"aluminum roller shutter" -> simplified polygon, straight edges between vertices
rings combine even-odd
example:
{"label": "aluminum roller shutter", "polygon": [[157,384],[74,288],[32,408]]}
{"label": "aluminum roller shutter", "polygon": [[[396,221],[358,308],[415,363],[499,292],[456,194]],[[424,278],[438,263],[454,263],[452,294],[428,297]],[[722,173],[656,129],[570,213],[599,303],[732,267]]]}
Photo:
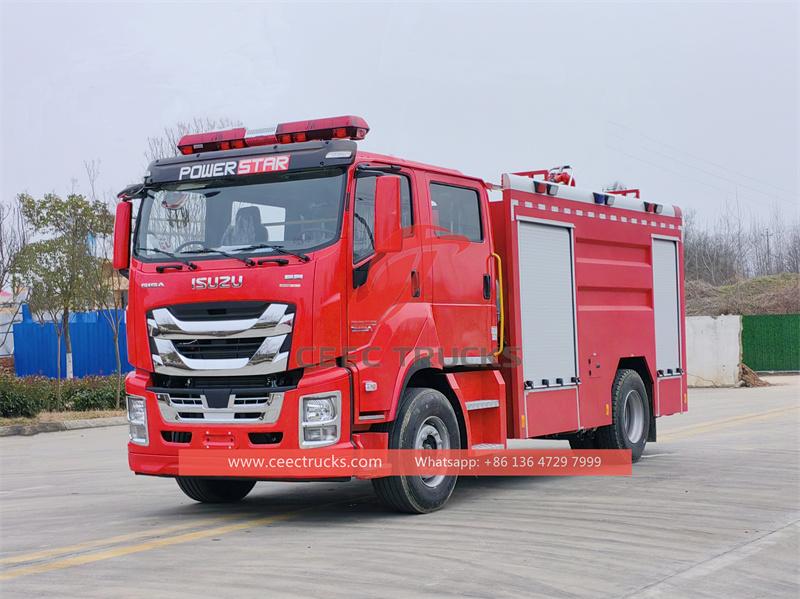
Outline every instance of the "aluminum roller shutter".
{"label": "aluminum roller shutter", "polygon": [[680,350],[680,313],[677,260],[677,242],[668,240],[654,238],[652,247],[653,265],[653,285],[656,347],[656,368],[667,373],[668,369],[674,372],[681,367]]}
{"label": "aluminum roller shutter", "polygon": [[565,226],[535,223],[519,220],[518,242],[519,246],[520,300],[524,380],[533,382],[535,388],[545,387],[543,380],[549,381],[549,387],[555,386],[560,378],[565,386],[572,384],[572,379],[577,376],[572,238],[572,229]]}

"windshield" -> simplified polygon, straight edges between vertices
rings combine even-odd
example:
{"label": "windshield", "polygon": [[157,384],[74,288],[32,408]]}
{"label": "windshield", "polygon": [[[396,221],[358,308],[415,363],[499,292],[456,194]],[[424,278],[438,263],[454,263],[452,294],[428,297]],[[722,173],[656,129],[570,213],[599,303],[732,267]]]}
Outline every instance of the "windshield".
{"label": "windshield", "polygon": [[[135,252],[139,258],[164,260],[164,252],[188,256],[213,257],[227,253],[243,254],[270,253],[284,249],[290,252],[306,251],[332,243],[339,235],[345,179],[342,169],[322,169],[313,171],[260,177],[258,182],[243,185],[217,181],[206,183],[175,183],[150,191],[142,202],[136,235]],[[278,250],[262,247],[266,245],[277,246]]]}

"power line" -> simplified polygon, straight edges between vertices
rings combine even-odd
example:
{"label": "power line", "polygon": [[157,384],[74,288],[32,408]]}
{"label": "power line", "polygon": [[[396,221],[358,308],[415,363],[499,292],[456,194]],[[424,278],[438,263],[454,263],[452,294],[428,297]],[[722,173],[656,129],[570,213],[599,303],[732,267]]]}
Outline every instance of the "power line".
{"label": "power line", "polygon": [[[796,194],[792,191],[760,178],[751,176],[743,173],[739,171],[735,171],[725,166],[662,141],[626,125],[613,121],[608,120],[608,124],[630,131],[657,144],[700,161],[704,162],[730,174],[748,179],[771,187],[794,197]],[[688,165],[697,168],[724,180],[733,181],[715,173],[701,169],[692,163]],[[681,162],[679,159],[662,153],[667,158]],[[744,184],[740,184],[746,187],[748,187]]]}
{"label": "power line", "polygon": [[690,163],[667,155],[656,150],[644,148],[645,150],[672,160],[685,165],[729,183],[737,187],[742,187],[776,200],[786,202],[790,202],[797,205],[796,201],[781,197],[772,193],[757,188],[719,175]]}
{"label": "power line", "polygon": [[[691,164],[666,155],[655,150],[646,150],[648,151],[671,159],[700,171],[711,175],[723,181],[725,181],[733,185],[737,188],[741,187],[763,195],[774,200],[790,203],[795,206],[798,206],[798,202],[790,199],[781,197],[759,189],[716,174]],[[676,173],[683,177],[691,178],[684,173],[670,169],[661,164],[646,161],[636,156],[626,154],[627,155],[633,158],[665,170]],[[692,179],[727,193],[731,191],[698,179]],[[625,152],[606,143],[606,146],[612,149],[624,154]]]}
{"label": "power line", "polygon": [[681,172],[670,168],[658,163],[649,161],[606,143],[606,147],[628,157],[638,161],[677,175],[683,178],[688,179],[717,190],[727,195],[731,195],[731,191],[711,183],[706,180],[701,179],[687,175]]}

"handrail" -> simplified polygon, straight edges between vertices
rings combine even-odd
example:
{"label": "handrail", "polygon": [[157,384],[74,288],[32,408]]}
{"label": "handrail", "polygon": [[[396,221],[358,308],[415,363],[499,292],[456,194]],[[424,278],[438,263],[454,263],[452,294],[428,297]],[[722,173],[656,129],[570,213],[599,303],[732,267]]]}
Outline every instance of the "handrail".
{"label": "handrail", "polygon": [[499,343],[497,352],[493,354],[496,358],[502,355],[504,350],[504,328],[505,324],[504,311],[503,281],[502,266],[502,262],[501,258],[498,254],[493,252],[491,255],[497,262],[498,272],[498,280],[499,284],[498,289],[499,311],[499,321],[498,339]]}

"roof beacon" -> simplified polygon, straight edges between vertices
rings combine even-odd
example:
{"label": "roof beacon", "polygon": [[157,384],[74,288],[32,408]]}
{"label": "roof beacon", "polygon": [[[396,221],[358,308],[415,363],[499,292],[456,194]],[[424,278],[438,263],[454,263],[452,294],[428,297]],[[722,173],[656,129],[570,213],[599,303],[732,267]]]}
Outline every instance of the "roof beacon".
{"label": "roof beacon", "polygon": [[340,116],[335,117],[284,123],[261,129],[247,129],[242,127],[213,132],[184,135],[176,145],[182,154],[187,155],[212,151],[226,150],[266,145],[298,143],[309,141],[340,139],[362,140],[370,129],[364,118],[356,116]]}

